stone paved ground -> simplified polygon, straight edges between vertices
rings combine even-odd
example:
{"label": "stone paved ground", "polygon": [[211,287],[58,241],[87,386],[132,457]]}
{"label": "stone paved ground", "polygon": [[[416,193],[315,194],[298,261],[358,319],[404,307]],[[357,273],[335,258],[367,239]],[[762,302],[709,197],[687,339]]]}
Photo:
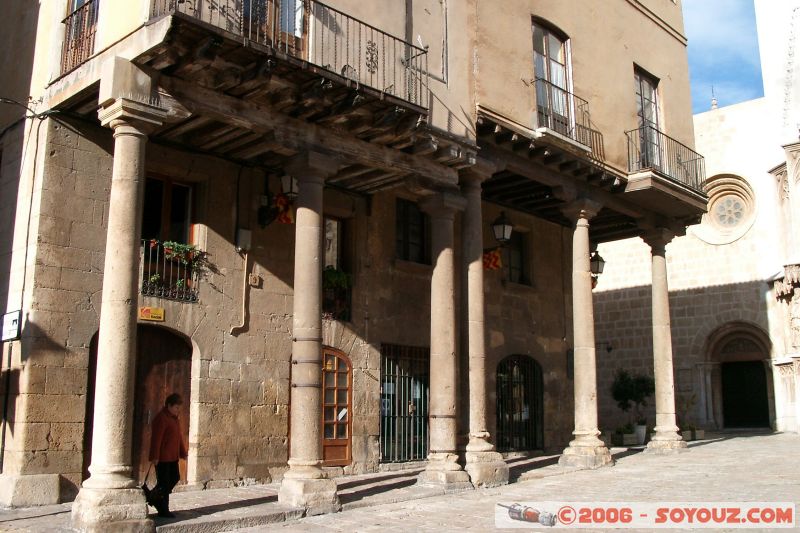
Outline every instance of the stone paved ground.
{"label": "stone paved ground", "polygon": [[[731,433],[715,436],[692,444],[690,452],[674,456],[653,456],[616,448],[617,466],[593,471],[564,471],[554,464],[555,457],[543,457],[530,460],[512,460],[512,476],[519,481],[505,487],[449,494],[413,485],[416,471],[385,473],[337,479],[345,510],[338,514],[296,519],[299,512],[277,505],[276,485],[180,493],[172,497],[178,517],[173,520],[157,522],[159,532],[189,532],[234,531],[248,533],[277,530],[281,533],[316,531],[421,531],[494,530],[494,504],[546,500],[634,502],[695,501],[800,501],[800,464],[797,460],[800,436],[791,434],[757,435]],[[0,531],[60,532],[69,530],[69,504],[38,508],[0,511]]]}

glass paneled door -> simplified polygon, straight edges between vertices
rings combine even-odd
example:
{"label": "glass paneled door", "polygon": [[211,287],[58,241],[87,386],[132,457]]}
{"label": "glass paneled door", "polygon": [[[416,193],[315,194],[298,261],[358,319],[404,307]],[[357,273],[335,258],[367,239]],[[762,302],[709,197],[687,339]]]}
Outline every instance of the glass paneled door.
{"label": "glass paneled door", "polygon": [[322,397],[323,405],[323,465],[328,466],[344,466],[351,463],[351,415],[352,367],[349,361],[341,352],[328,348],[323,348],[323,393]]}
{"label": "glass paneled door", "polygon": [[538,127],[546,127],[564,135],[572,137],[572,131],[574,127],[573,112],[572,108],[573,104],[569,90],[566,40],[560,37],[550,29],[534,21],[533,27],[534,71],[536,78],[536,92],[538,123]]}
{"label": "glass paneled door", "polygon": [[381,423],[380,442],[382,462],[397,462],[420,461],[426,459],[428,452],[429,367],[430,363],[430,353],[428,347],[414,347],[384,344],[381,349],[382,355],[381,378]]}
{"label": "glass paneled door", "polygon": [[661,149],[659,141],[659,127],[657,93],[657,80],[638,69],[634,71],[635,79],[635,85],[638,123],[640,139],[640,168],[659,168],[661,161]]}
{"label": "glass paneled door", "polygon": [[243,0],[242,7],[242,33],[250,40],[261,43],[271,43],[273,47],[294,56],[300,57],[300,53],[304,50],[305,37],[307,33],[307,22],[305,4],[302,0]]}

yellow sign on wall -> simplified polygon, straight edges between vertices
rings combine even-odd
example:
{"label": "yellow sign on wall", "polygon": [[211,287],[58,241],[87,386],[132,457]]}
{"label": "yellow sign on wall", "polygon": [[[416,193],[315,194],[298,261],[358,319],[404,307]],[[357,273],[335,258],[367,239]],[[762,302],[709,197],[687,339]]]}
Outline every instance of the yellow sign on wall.
{"label": "yellow sign on wall", "polygon": [[139,319],[146,321],[152,321],[163,322],[165,319],[165,312],[164,308],[150,307],[140,307],[139,310]]}

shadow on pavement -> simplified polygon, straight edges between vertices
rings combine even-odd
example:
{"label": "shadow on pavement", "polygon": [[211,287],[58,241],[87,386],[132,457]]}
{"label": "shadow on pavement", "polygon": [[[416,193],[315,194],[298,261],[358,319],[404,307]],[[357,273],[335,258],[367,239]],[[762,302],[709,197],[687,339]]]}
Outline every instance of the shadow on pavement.
{"label": "shadow on pavement", "polygon": [[418,475],[424,469],[411,469],[409,470],[403,470],[387,475],[356,480],[348,481],[337,481],[337,490],[347,489],[358,486],[367,484],[371,484]]}
{"label": "shadow on pavement", "polygon": [[361,500],[365,498],[387,492],[412,486],[417,483],[417,477],[411,477],[413,478],[398,481],[394,483],[389,483],[374,487],[367,488],[349,493],[339,494],[339,499],[341,504],[346,504]]}
{"label": "shadow on pavement", "polygon": [[213,514],[219,512],[245,508],[268,503],[277,503],[278,499],[277,494],[269,496],[250,499],[244,499],[231,501],[220,504],[188,509],[173,511],[176,515],[175,518],[164,518],[156,516],[151,516],[157,525],[162,524],[169,524]]}

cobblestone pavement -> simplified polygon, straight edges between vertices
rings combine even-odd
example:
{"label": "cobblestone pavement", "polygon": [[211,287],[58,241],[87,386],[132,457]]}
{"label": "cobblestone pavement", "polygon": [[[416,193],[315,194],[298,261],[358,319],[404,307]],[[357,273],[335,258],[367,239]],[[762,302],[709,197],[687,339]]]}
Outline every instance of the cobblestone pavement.
{"label": "cobblestone pavement", "polygon": [[[592,471],[581,471],[516,483],[500,488],[479,490],[400,503],[352,510],[333,515],[310,517],[278,525],[275,530],[281,533],[350,531],[361,532],[458,531],[462,530],[483,531],[494,530],[494,504],[525,501],[640,502],[727,502],[747,501],[800,502],[800,463],[797,458],[800,447],[800,436],[792,434],[758,435],[725,434],[704,441],[691,443],[690,451],[672,456],[660,456],[638,453],[619,457],[615,466]],[[237,533],[251,533],[265,529],[239,529]]]}
{"label": "cobblestone pavement", "polygon": [[[316,531],[327,532],[494,530],[495,504],[534,501],[631,502],[698,502],[725,501],[800,502],[800,471],[797,459],[800,436],[791,434],[758,435],[739,433],[709,435],[705,441],[691,443],[689,452],[671,456],[657,456],[614,448],[617,464],[613,467],[590,471],[566,471],[554,464],[557,456],[510,460],[512,478],[518,481],[504,487],[448,494],[414,485],[416,471],[384,473],[337,479],[344,509],[341,513],[298,519],[299,512],[277,504],[277,485],[272,485],[178,493],[172,496],[177,519],[156,521],[159,533],[235,531],[241,533],[276,531],[283,533]],[[47,533],[69,531],[69,504],[28,509],[0,510],[0,531],[27,531]]]}

